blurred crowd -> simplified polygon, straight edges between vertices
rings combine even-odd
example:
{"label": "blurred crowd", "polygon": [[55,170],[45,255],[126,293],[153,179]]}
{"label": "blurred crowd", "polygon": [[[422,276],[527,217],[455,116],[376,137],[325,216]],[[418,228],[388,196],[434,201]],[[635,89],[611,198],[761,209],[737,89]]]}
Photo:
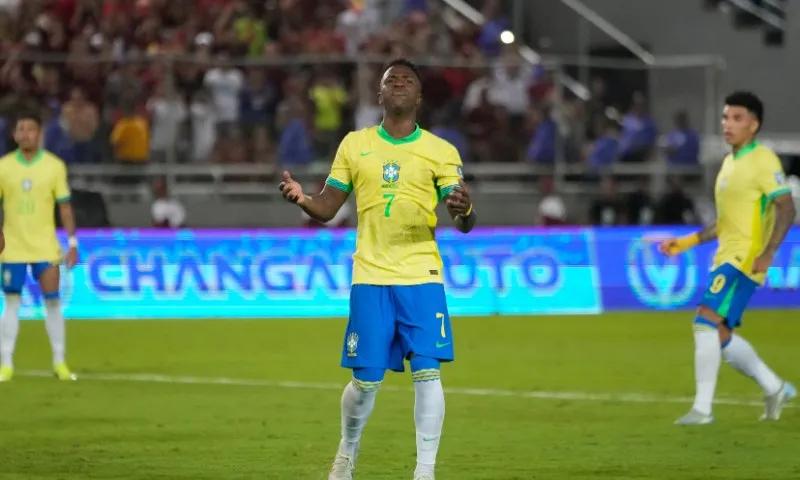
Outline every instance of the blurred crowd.
{"label": "blurred crowd", "polygon": [[[605,82],[599,77],[593,81],[591,101],[560,96],[550,70],[521,61],[515,47],[502,44],[499,34],[509,26],[497,0],[485,0],[482,12],[487,20],[481,27],[440,10],[440,2],[413,0],[0,0],[0,87],[0,151],[13,149],[7,123],[19,109],[40,111],[44,119],[46,147],[71,163],[218,162],[222,163],[273,162],[288,166],[328,160],[344,132],[379,123],[382,114],[375,95],[382,64],[362,60],[401,57],[428,60],[433,66],[422,69],[425,106],[420,123],[456,145],[466,161],[553,163],[558,156],[599,169],[617,161],[645,161],[656,147],[658,131],[642,94],[634,94],[625,114],[613,115],[617,110],[605,100]],[[697,163],[699,140],[685,115],[678,114],[673,131],[667,137],[670,160],[684,164]]]}

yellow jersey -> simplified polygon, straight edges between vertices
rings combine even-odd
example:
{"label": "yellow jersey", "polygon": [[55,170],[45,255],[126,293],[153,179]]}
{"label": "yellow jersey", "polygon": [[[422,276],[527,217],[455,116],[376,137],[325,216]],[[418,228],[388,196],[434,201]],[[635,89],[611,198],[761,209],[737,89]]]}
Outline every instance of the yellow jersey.
{"label": "yellow jersey", "polygon": [[326,183],[347,193],[354,191],[358,218],[356,248],[353,258],[353,284],[410,285],[429,283],[442,283],[442,262],[435,239],[436,205],[457,186],[462,175],[462,163],[456,149],[446,141],[418,127],[409,136],[399,139],[392,138],[380,125],[349,133],[341,142]]}
{"label": "yellow jersey", "polygon": [[29,163],[18,149],[0,158],[0,195],[3,201],[3,231],[5,238],[5,248],[0,256],[1,261],[11,263],[58,262],[61,257],[61,249],[55,233],[54,208],[56,202],[69,201],[70,193],[67,181],[67,171],[63,161],[51,153],[40,149]]}
{"label": "yellow jersey", "polygon": [[775,216],[773,201],[778,196],[791,193],[779,159],[772,150],[754,141],[737,152],[726,156],[716,180],[715,189],[715,199],[717,214],[717,230],[719,246],[714,259],[714,268],[724,263],[729,263],[755,281],[760,284],[764,283],[765,274],[752,274],[752,266],[754,261],[762,252],[770,238],[774,226]]}

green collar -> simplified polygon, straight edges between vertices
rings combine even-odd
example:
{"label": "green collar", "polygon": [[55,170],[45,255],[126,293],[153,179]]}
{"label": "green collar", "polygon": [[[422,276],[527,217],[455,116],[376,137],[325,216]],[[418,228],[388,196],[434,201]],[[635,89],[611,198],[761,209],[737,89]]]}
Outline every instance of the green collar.
{"label": "green collar", "polygon": [[20,149],[16,149],[16,158],[22,165],[27,166],[31,166],[37,162],[43,157],[44,153],[44,149],[39,149],[32,159],[29,161],[25,158]]}
{"label": "green collar", "polygon": [[415,124],[415,128],[412,133],[405,137],[399,138],[395,138],[390,135],[384,128],[382,122],[378,127],[377,133],[381,138],[390,143],[394,145],[406,144],[417,140],[422,136],[422,132],[418,124]]}
{"label": "green collar", "polygon": [[759,143],[754,139],[752,142],[745,146],[741,148],[734,154],[733,158],[738,159],[750,153],[758,147]]}

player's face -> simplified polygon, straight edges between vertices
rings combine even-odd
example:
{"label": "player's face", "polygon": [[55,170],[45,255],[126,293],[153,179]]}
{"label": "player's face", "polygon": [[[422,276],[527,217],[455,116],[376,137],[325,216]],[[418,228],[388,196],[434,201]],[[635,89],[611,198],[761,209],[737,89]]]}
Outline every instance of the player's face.
{"label": "player's face", "polygon": [[745,107],[726,105],[723,110],[722,119],[722,128],[724,137],[727,144],[737,147],[742,146],[749,142],[757,133],[759,125],[757,118],[748,110]]}
{"label": "player's face", "polygon": [[415,110],[421,102],[421,85],[416,75],[410,68],[400,65],[395,65],[387,70],[384,74],[381,80],[379,98],[379,102],[387,110],[398,113],[407,113]]}
{"label": "player's face", "polygon": [[40,126],[36,121],[29,119],[22,119],[17,122],[14,133],[14,139],[21,149],[27,151],[38,149],[40,144]]}

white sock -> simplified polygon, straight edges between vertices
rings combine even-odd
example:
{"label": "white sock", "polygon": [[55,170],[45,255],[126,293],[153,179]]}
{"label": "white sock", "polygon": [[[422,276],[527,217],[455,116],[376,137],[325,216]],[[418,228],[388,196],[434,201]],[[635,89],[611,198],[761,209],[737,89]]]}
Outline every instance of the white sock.
{"label": "white sock", "polygon": [[760,358],[749,342],[737,335],[733,334],[730,342],[725,347],[722,352],[726,361],[737,370],[743,374],[754,379],[760,386],[766,395],[771,395],[777,393],[782,386],[782,381]]}
{"label": "white sock", "polygon": [[53,359],[53,366],[65,362],[65,322],[62,313],[59,299],[48,299],[45,301],[46,307],[46,320],[45,318],[46,329],[50,340]]}
{"label": "white sock", "polygon": [[[416,430],[417,460],[416,473],[433,472],[439,446],[445,411],[444,393],[438,370],[435,370],[436,374],[432,377],[429,372],[429,380],[418,380],[414,382],[415,394],[415,405],[414,414]],[[434,370],[419,370],[415,375]]]}
{"label": "white sock", "polygon": [[362,432],[373,409],[380,382],[375,382],[368,390],[362,390],[352,381],[345,386],[341,401],[341,439],[338,450],[338,454],[345,455],[355,461]]}
{"label": "white sock", "polygon": [[13,355],[19,327],[18,311],[21,303],[20,295],[10,294],[5,294],[5,307],[0,322],[0,364],[8,366],[13,366]]}
{"label": "white sock", "polygon": [[702,326],[695,325],[694,337],[695,341],[695,370],[696,392],[693,409],[707,415],[711,414],[713,400],[721,358],[721,349],[717,330]]}

